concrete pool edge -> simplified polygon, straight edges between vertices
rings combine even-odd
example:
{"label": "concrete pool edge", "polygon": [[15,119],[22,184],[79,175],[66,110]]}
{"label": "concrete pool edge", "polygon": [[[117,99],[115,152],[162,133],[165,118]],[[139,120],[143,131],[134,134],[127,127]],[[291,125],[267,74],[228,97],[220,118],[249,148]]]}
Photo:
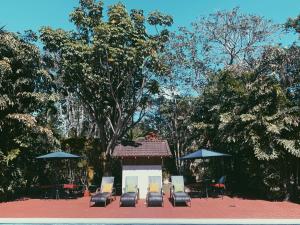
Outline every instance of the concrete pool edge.
{"label": "concrete pool edge", "polygon": [[66,224],[70,223],[81,224],[300,224],[300,219],[230,219],[226,218],[210,219],[205,218],[201,219],[179,218],[181,219],[165,219],[143,218],[0,218],[0,224],[54,224]]}

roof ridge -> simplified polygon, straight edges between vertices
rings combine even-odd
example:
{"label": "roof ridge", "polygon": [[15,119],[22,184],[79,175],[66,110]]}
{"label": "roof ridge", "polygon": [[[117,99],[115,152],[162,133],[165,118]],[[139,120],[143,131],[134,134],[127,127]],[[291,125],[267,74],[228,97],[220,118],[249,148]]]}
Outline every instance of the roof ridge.
{"label": "roof ridge", "polygon": [[163,139],[155,139],[153,140],[139,140],[135,142],[167,142],[167,140]]}

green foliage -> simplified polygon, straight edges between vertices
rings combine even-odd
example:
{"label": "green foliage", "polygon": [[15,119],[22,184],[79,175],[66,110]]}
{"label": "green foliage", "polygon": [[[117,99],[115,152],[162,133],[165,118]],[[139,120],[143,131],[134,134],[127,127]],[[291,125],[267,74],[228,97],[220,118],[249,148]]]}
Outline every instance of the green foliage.
{"label": "green foliage", "polygon": [[299,84],[300,78],[299,76],[300,72],[300,66],[299,62],[300,52],[300,47],[294,44],[288,48],[283,48],[276,46],[270,47],[266,47],[259,64],[258,69],[259,73],[271,74],[279,79],[281,85],[287,96],[292,102],[293,105],[299,105],[300,101],[299,102],[300,96],[300,88]]}
{"label": "green foliage", "polygon": [[[70,15],[70,19],[76,26],[77,30],[69,32],[58,29],[57,30],[47,27],[42,28],[40,37],[48,54],[48,58],[56,65],[57,74],[63,81],[63,89],[75,95],[87,111],[96,125],[98,132],[97,136],[101,139],[101,147],[105,150],[107,157],[111,154],[115,145],[143,116],[153,95],[157,94],[159,89],[157,75],[161,76],[165,73],[164,66],[160,59],[160,54],[167,39],[168,33],[165,29],[154,36],[147,33],[145,27],[145,17],[142,10],[133,10],[129,14],[124,6],[120,3],[109,7],[107,15],[107,21],[104,20],[102,3],[91,0],[81,0],[80,5]],[[154,25],[168,26],[172,24],[172,18],[157,12],[150,15],[149,20]]]}
{"label": "green foliage", "polygon": [[[293,136],[291,141],[281,139],[288,138],[295,130],[299,123],[297,107],[291,107],[284,91],[275,77],[262,75],[250,74],[242,74],[241,77],[234,75],[230,72],[226,72],[218,75],[217,79],[212,86],[208,86],[204,94],[202,105],[206,105],[203,114],[209,109],[212,113],[206,114],[208,121],[214,122],[214,129],[217,129],[222,135],[222,141],[229,144],[239,143],[243,143],[242,149],[246,149],[250,148],[258,159],[265,160],[276,159],[282,154],[281,150],[286,150],[295,156],[299,156],[299,150],[293,143],[295,137]],[[222,101],[213,102],[209,102],[214,99],[219,99]],[[207,100],[206,95],[210,95]]]}
{"label": "green foliage", "polygon": [[[86,184],[88,183],[96,185],[97,187],[101,185],[101,179],[104,174],[105,170],[104,164],[105,158],[104,153],[101,149],[100,140],[96,138],[76,137],[77,138],[66,138],[61,140],[61,145],[64,150],[81,156],[81,159],[78,161],[76,161],[77,165],[73,165],[73,170],[74,174],[73,178],[73,182],[82,184]],[[116,159],[112,159],[111,173],[115,178],[117,182],[121,182],[121,173],[120,162]],[[91,167],[93,170],[93,178],[88,178],[88,172]],[[99,155],[99,151],[101,153],[99,157],[94,157]],[[63,178],[66,179],[67,177]]]}
{"label": "green foliage", "polygon": [[285,28],[288,29],[293,29],[295,32],[300,33],[300,16],[297,16],[297,17],[293,19],[291,18],[289,18],[287,22],[285,24]]}
{"label": "green foliage", "polygon": [[[241,162],[250,162],[249,167],[245,166],[234,174],[235,179],[242,179],[240,182],[246,177],[250,178],[253,174],[258,173],[261,178],[258,182],[261,182],[264,176],[263,171],[251,166],[255,164],[259,166],[264,164],[268,161],[276,161],[279,171],[282,160],[295,157],[300,158],[299,131],[299,108],[292,105],[292,102],[288,99],[284,88],[280,85],[280,81],[273,75],[269,75],[253,73],[238,73],[234,71],[226,71],[218,74],[210,81],[204,91],[204,95],[199,98],[198,109],[198,115],[195,126],[204,135],[209,138],[215,149],[221,149],[228,152],[233,155],[236,160],[240,157]],[[253,187],[259,188],[262,186],[254,182]],[[240,163],[237,161],[235,166]]]}
{"label": "green foliage", "polygon": [[[168,50],[163,58],[169,67],[169,80],[164,80],[167,90],[174,90],[189,95],[198,94],[198,102],[194,103],[195,111],[191,110],[189,114],[194,127],[193,131],[194,137],[189,136],[191,142],[198,147],[203,147],[210,143],[211,148],[231,152],[234,171],[228,173],[233,191],[246,191],[243,193],[251,193],[257,196],[281,199],[290,195],[297,195],[289,189],[300,184],[295,182],[298,173],[294,161],[300,156],[299,135],[299,47],[295,44],[288,48],[268,45],[280,27],[260,16],[240,13],[238,8],[228,11],[221,11],[202,17],[192,24],[192,29],[183,27],[171,35],[171,39],[167,46]],[[288,21],[287,26],[294,29],[297,25],[297,19]],[[248,187],[241,187],[244,182]],[[190,89],[196,90],[193,94]],[[176,138],[172,137],[170,143]],[[286,162],[283,166],[282,161]]]}
{"label": "green foliage", "polygon": [[154,131],[158,133],[161,138],[168,140],[169,145],[173,155],[173,160],[166,160],[166,166],[169,172],[173,173],[172,174],[180,172],[182,169],[182,165],[179,160],[180,157],[184,155],[195,147],[193,142],[196,137],[192,125],[191,127],[193,113],[194,109],[195,97],[183,97],[174,95],[171,97],[163,94],[153,102],[152,110],[147,113],[145,117],[141,123],[134,131],[139,134],[140,137],[144,136],[148,133]]}
{"label": "green foliage", "polygon": [[158,25],[162,26],[164,25],[171,26],[173,24],[173,20],[171,16],[165,15],[158,11],[157,11],[150,13],[150,14],[148,18],[148,21],[150,25]]}
{"label": "green foliage", "polygon": [[55,97],[50,95],[51,83],[51,79],[43,68],[41,56],[38,48],[29,41],[35,40],[31,31],[22,37],[5,31],[0,33],[0,132],[0,137],[1,141],[0,146],[0,196],[7,196],[12,193],[21,188],[28,187],[33,180],[30,179],[34,176],[34,170],[28,169],[35,166],[33,164],[33,158],[41,152],[44,152],[46,147],[55,143],[55,139],[51,130],[46,126],[43,112],[51,102],[55,101]]}

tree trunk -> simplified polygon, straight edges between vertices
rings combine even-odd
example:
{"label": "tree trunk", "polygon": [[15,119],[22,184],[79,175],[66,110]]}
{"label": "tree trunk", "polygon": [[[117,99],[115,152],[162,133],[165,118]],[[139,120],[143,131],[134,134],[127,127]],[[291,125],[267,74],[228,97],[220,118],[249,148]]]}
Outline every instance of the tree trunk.
{"label": "tree trunk", "polygon": [[287,160],[284,165],[285,165],[284,168],[284,180],[285,194],[284,201],[289,201],[291,198],[292,191],[291,180],[291,160],[289,156],[287,154],[286,158]]}
{"label": "tree trunk", "polygon": [[103,164],[103,174],[104,176],[108,176],[112,175],[111,164],[111,159],[110,161],[111,157],[109,155],[105,154],[105,152],[103,153],[101,158],[103,159],[102,166]]}

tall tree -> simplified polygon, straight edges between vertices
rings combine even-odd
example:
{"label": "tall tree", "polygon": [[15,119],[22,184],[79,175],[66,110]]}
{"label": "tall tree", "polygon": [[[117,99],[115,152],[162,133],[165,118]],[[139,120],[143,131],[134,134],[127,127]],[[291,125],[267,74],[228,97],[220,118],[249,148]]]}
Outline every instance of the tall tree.
{"label": "tall tree", "polygon": [[235,8],[230,11],[219,11],[210,15],[207,17],[202,17],[197,21],[193,25],[195,33],[198,37],[200,42],[202,42],[206,50],[210,52],[211,57],[210,58],[216,62],[218,67],[220,65],[226,66],[236,64],[243,64],[252,66],[253,61],[258,55],[262,49],[262,46],[268,44],[276,31],[278,31],[278,26],[273,24],[270,20],[267,20],[260,16],[248,14],[244,14],[239,11],[239,8]]}
{"label": "tall tree", "polygon": [[[257,190],[265,185],[270,193],[273,189],[277,189],[288,196],[293,192],[289,188],[295,184],[296,174],[295,165],[296,159],[300,157],[299,132],[299,108],[292,105],[275,74],[244,73],[240,73],[233,71],[227,71],[217,75],[208,85],[205,89],[204,95],[200,97],[200,102],[198,105],[198,120],[195,126],[201,130],[203,135],[207,136],[210,140],[213,147],[218,148],[223,148],[230,152],[234,157],[235,168],[234,177],[240,182],[245,182],[245,179],[252,180],[252,188]],[[269,186],[267,184],[268,176],[275,176],[266,171],[273,167],[279,173],[278,178],[275,178],[276,182]]]}
{"label": "tall tree", "polygon": [[287,22],[285,24],[285,28],[288,29],[294,30],[296,33],[300,33],[300,15],[299,15],[295,18],[289,18]]}
{"label": "tall tree", "polygon": [[180,27],[178,31],[172,34],[170,42],[168,44],[168,51],[164,58],[170,65],[173,77],[179,80],[180,88],[186,87],[186,91],[190,94],[193,90],[202,95],[203,86],[205,86],[209,77],[214,75],[217,70],[234,66],[244,70],[252,70],[256,65],[256,60],[260,58],[265,46],[271,42],[279,30],[278,26],[258,15],[244,14],[237,7],[229,11],[218,11],[207,16],[203,16],[193,23],[191,28],[184,27]]}
{"label": "tall tree", "polygon": [[158,131],[163,138],[167,139],[173,154],[174,159],[177,172],[181,172],[181,163],[179,159],[181,157],[194,147],[193,144],[194,144],[193,140],[196,138],[196,134],[193,133],[192,120],[194,108],[195,98],[193,97],[183,97],[176,95],[169,95],[169,96],[164,93],[163,95],[156,99],[154,108],[146,114],[145,118],[142,122],[141,129],[147,131]]}
{"label": "tall tree", "polygon": [[[165,66],[160,60],[160,55],[168,38],[168,31],[163,29],[153,36],[146,32],[145,23],[146,19],[142,10],[132,10],[129,15],[123,4],[117,4],[109,7],[107,22],[104,18],[102,2],[97,2],[93,0],[81,0],[80,5],[70,15],[70,19],[75,25],[77,29],[71,32],[64,31],[60,29],[54,30],[49,27],[41,28],[41,39],[50,59],[56,63],[56,73],[61,77],[66,91],[76,95],[97,126],[102,148],[106,156],[110,156],[118,140],[122,138],[143,116],[151,98],[158,90],[157,76],[163,76],[166,70]],[[149,24],[155,26],[171,26],[172,18],[155,11],[149,15],[148,20]]]}
{"label": "tall tree", "polygon": [[0,146],[0,195],[9,195],[21,188],[27,187],[35,180],[36,172],[32,163],[35,156],[42,152],[46,151],[45,147],[50,147],[57,142],[48,123],[46,116],[55,100],[55,96],[51,95],[52,89],[51,81],[52,79],[44,68],[42,58],[38,47],[32,43],[36,38],[33,32],[29,32],[22,36],[5,31],[0,32],[0,137],[1,141]]}
{"label": "tall tree", "polygon": [[300,54],[300,47],[295,44],[289,47],[283,48],[279,46],[270,46],[266,47],[259,61],[257,68],[258,73],[271,74],[276,76],[280,81],[281,86],[285,91],[290,99],[293,100],[293,104],[300,105],[300,88],[299,84],[300,80],[299,73],[300,75],[300,64],[299,60]]}

